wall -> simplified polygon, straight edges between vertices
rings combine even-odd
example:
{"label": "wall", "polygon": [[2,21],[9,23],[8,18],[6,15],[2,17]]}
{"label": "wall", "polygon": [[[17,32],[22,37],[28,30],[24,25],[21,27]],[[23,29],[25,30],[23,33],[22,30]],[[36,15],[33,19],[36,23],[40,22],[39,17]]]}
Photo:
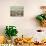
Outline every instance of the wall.
{"label": "wall", "polygon": [[[36,22],[35,17],[36,15],[41,13],[41,11],[39,7],[42,5],[46,5],[46,0],[0,0],[0,31],[1,35],[3,32],[4,35],[4,29],[6,25],[15,25],[17,28],[19,32],[18,34],[20,37],[23,33],[24,36],[31,36],[31,34],[36,34],[36,29],[42,29],[46,30],[45,28],[43,28],[39,27],[38,23]],[[11,17],[10,14],[10,6],[14,6],[15,5],[16,6],[21,5],[19,6],[24,6],[24,17]],[[2,33],[1,33],[1,32],[2,32]]]}

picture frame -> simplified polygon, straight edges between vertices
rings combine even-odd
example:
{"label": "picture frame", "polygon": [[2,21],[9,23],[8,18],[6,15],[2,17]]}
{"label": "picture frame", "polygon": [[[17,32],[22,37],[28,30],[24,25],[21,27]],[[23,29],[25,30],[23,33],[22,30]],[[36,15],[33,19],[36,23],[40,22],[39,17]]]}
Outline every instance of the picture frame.
{"label": "picture frame", "polygon": [[11,6],[10,9],[10,16],[16,17],[15,16],[19,17],[24,16],[24,6]]}

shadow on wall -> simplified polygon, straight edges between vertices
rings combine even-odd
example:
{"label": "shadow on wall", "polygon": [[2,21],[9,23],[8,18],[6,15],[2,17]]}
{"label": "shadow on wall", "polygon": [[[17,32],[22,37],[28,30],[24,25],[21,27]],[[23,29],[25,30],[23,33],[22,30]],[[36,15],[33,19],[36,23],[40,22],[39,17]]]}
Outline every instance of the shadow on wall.
{"label": "shadow on wall", "polygon": [[33,18],[30,18],[30,22],[34,27],[34,25],[38,27],[40,26],[39,21],[37,21],[35,17],[31,17]]}

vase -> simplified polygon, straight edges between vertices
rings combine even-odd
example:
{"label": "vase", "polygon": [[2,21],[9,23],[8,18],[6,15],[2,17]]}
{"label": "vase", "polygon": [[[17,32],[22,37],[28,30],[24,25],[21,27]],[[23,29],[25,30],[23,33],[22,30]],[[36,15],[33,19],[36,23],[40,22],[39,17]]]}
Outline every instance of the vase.
{"label": "vase", "polygon": [[12,44],[16,43],[13,41],[18,37],[16,36],[12,36],[11,41],[12,39]]}
{"label": "vase", "polygon": [[46,20],[43,20],[41,23],[42,28],[43,27],[46,27]]}
{"label": "vase", "polygon": [[7,43],[10,44],[12,43],[11,39],[7,39]]}

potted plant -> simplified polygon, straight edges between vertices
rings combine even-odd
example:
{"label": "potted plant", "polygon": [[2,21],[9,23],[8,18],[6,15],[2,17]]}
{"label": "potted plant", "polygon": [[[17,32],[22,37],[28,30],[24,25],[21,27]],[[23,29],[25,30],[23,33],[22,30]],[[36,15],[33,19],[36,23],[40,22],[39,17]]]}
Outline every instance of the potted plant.
{"label": "potted plant", "polygon": [[35,18],[38,20],[39,20],[39,21],[41,25],[41,26],[46,27],[46,14],[43,14],[39,15]]}
{"label": "potted plant", "polygon": [[40,7],[42,10],[42,14],[36,16],[36,19],[39,20],[40,24],[42,27],[46,27],[46,6],[42,6]]}
{"label": "potted plant", "polygon": [[6,26],[5,33],[8,38],[10,41],[7,42],[10,42],[12,37],[13,36],[17,36],[18,31],[17,30],[15,26]]}

